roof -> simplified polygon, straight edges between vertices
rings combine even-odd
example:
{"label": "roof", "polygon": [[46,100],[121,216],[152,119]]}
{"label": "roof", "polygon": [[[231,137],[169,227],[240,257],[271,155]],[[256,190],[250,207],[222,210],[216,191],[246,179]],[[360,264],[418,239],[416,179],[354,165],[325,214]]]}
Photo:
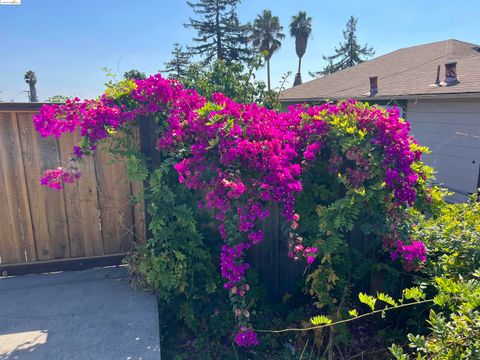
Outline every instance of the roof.
{"label": "roof", "polygon": [[[480,98],[480,46],[478,45],[452,39],[443,41],[400,49],[387,54],[331,74],[282,91],[278,100],[282,102],[312,101],[326,99],[358,98],[363,99],[406,99],[421,96],[436,96],[440,94],[456,97],[477,94]],[[445,79],[445,63],[456,60],[457,74],[459,83],[451,86],[434,86],[437,73],[437,66],[440,65],[440,82]],[[378,76],[378,91],[375,96],[369,97],[370,86],[369,77]]]}

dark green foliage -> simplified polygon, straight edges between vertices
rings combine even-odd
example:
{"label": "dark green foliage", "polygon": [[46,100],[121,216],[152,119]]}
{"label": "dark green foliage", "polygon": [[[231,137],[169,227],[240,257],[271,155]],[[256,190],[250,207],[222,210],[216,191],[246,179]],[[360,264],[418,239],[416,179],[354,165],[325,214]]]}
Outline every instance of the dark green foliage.
{"label": "dark green foliage", "polygon": [[219,60],[206,67],[199,64],[194,64],[189,68],[183,83],[186,87],[195,88],[196,91],[209,99],[213,93],[220,92],[238,102],[242,103],[255,102],[262,103],[265,96],[265,86],[263,82],[254,80],[253,67],[246,71],[243,65],[238,63],[228,64],[224,61]]}
{"label": "dark green foliage", "polygon": [[426,219],[423,217],[416,228],[416,237],[422,239],[425,243],[428,249],[428,265],[426,270],[430,276],[447,276],[457,278],[461,277],[468,278],[475,270],[480,269],[480,202],[471,200],[469,203],[455,204],[451,204],[442,208],[439,216]]}
{"label": "dark green foliage", "polygon": [[[470,280],[456,280],[446,277],[437,277],[435,286],[438,292],[434,299],[436,305],[441,309],[430,309],[428,323],[430,332],[426,335],[408,335],[410,351],[406,352],[399,346],[393,344],[390,350],[397,360],[407,360],[411,359],[426,360],[432,359],[439,360],[474,360],[480,358],[480,271],[472,272]],[[412,352],[412,357],[407,353]]]}
{"label": "dark green foliage", "polygon": [[[148,227],[153,237],[147,241],[146,249],[152,257],[152,263],[138,265],[141,272],[147,274],[146,281],[156,289],[159,299],[163,301],[169,301],[172,295],[184,294],[187,299],[195,298],[199,292],[212,293],[216,288],[213,264],[211,257],[207,250],[197,226],[190,204],[194,203],[193,194],[169,181],[169,177],[175,177],[172,174],[171,161],[164,161],[151,175],[149,181],[149,188],[147,194],[148,207],[147,211],[152,217]],[[143,268],[142,265],[148,267],[148,269]]]}
{"label": "dark green foliage", "polygon": [[374,55],[375,53],[374,49],[366,44],[362,46],[358,43],[356,32],[357,31],[356,27],[358,19],[352,16],[351,16],[347,23],[346,28],[343,32],[344,42],[340,43],[338,47],[335,48],[335,55],[329,56],[323,56],[324,60],[328,61],[328,65],[321,71],[310,74],[314,76],[333,74],[333,73],[358,64],[363,62]]}
{"label": "dark green foliage", "polygon": [[169,77],[172,77],[180,81],[184,80],[188,75],[188,69],[190,65],[191,54],[188,52],[183,50],[183,47],[177,43],[174,43],[174,48],[171,53],[172,55],[172,59],[165,63],[165,69],[161,72],[165,72],[169,74]]}
{"label": "dark green foliage", "polygon": [[198,19],[190,18],[189,23],[184,25],[197,31],[197,36],[192,40],[198,44],[188,48],[193,54],[201,56],[205,64],[208,64],[215,60],[223,60],[228,63],[233,62],[247,62],[251,59],[251,55],[248,45],[250,38],[250,29],[248,25],[241,24],[236,13],[236,8],[241,0],[198,0],[197,2],[187,1],[188,5],[192,8],[195,14],[200,16]]}
{"label": "dark green foliage", "polygon": [[428,330],[426,334],[408,335],[409,343],[413,357],[399,347],[394,345],[390,348],[397,360],[420,359],[456,360],[461,359],[480,359],[480,221],[480,203],[473,198],[469,203],[447,205],[441,209],[439,215],[428,219],[421,217],[416,230],[416,236],[424,240],[428,250],[427,265],[424,272],[427,277],[424,281],[432,287],[435,294],[435,308],[430,310],[428,321]]}
{"label": "dark green foliage", "polygon": [[[173,358],[174,354],[181,354],[183,346],[190,343],[190,351],[199,348],[203,354],[197,359],[209,359],[219,354],[223,346],[222,342],[227,339],[233,326],[233,320],[226,302],[226,294],[223,290],[221,280],[216,267],[218,255],[219,239],[209,228],[199,229],[200,223],[205,224],[211,220],[208,214],[195,211],[198,198],[195,194],[179,183],[172,167],[173,159],[165,158],[161,165],[148,177],[148,185],[144,197],[148,203],[147,210],[151,218],[148,228],[151,235],[146,244],[140,245],[135,253],[127,260],[133,277],[138,280],[136,284],[151,289],[157,294],[162,325],[162,354],[168,358]],[[138,167],[133,170],[138,176],[146,172]]]}
{"label": "dark green foliage", "polygon": [[146,75],[144,72],[134,69],[132,69],[124,73],[124,79],[129,80],[141,80],[146,79]]}

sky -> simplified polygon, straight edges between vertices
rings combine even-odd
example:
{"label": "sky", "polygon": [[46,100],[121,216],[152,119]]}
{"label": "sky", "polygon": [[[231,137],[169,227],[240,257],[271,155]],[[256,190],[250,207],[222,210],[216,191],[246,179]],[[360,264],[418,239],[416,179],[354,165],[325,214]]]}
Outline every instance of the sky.
{"label": "sky", "polygon": [[[38,79],[37,90],[40,102],[53,95],[62,94],[70,97],[95,98],[102,92],[107,78],[102,68],[109,68],[112,72],[121,74],[133,68],[152,74],[158,72],[171,57],[171,52],[174,41],[184,45],[191,45],[196,32],[183,26],[194,13],[184,0],[22,0],[21,6],[0,6],[0,100],[5,101],[27,101],[27,87],[23,78],[25,72],[30,69],[35,71]],[[289,35],[288,26],[292,16],[302,10],[312,17],[312,33],[302,64],[302,74],[304,82],[310,79],[307,72],[321,70],[325,64],[321,55],[331,55],[342,38],[342,32],[350,15],[358,18],[357,33],[360,44],[367,43],[375,49],[377,56],[405,47],[449,39],[455,39],[480,44],[480,1],[476,0],[344,0],[340,1],[330,0],[243,0],[237,10],[241,22],[250,22],[266,8],[279,18],[286,36],[281,48],[271,59],[272,87],[277,87],[283,74],[292,71],[287,87],[292,84],[297,65],[294,41]],[[261,69],[257,74],[257,79],[266,80],[266,69]]]}

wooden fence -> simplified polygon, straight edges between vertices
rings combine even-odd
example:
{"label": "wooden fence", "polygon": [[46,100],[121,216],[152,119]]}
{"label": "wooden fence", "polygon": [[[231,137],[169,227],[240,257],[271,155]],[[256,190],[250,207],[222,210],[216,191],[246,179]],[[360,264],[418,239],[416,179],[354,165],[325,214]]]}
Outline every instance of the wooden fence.
{"label": "wooden fence", "polygon": [[57,167],[61,164],[67,162],[72,147],[79,139],[79,134],[65,134],[61,139],[43,138],[34,129],[32,119],[41,104],[0,104],[0,270],[12,264],[38,263],[56,260],[94,258],[98,258],[124,254],[132,249],[134,242],[145,241],[145,224],[142,206],[132,206],[130,202],[131,195],[137,191],[137,187],[128,181],[125,164],[103,151],[98,152],[81,165],[82,179],[76,183],[66,186],[63,192],[41,186],[39,180],[44,170]]}
{"label": "wooden fence", "polygon": [[[35,272],[50,270],[65,270],[81,261],[105,266],[105,257],[117,261],[133,247],[134,242],[143,242],[146,236],[145,225],[147,220],[141,206],[132,206],[130,202],[131,195],[141,189],[127,181],[126,166],[123,162],[114,159],[104,151],[98,151],[81,166],[82,177],[78,182],[65,186],[63,192],[40,186],[39,180],[44,170],[54,168],[68,161],[68,155],[79,140],[79,134],[64,134],[60,139],[42,138],[34,128],[32,118],[42,104],[0,103],[0,277],[5,270],[8,274]],[[271,215],[263,224],[266,239],[249,251],[248,260],[255,269],[272,297],[279,298],[287,291],[291,290],[303,271],[305,267],[289,260],[287,254],[287,236],[277,206],[271,206]],[[141,150],[149,159],[149,167],[155,167],[161,162],[156,146],[155,125],[149,118],[140,121],[140,140]]]}

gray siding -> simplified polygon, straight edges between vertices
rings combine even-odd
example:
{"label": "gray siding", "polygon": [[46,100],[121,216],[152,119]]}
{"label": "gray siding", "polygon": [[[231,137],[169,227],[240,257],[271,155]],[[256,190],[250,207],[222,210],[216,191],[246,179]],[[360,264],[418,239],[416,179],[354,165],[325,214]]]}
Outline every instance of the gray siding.
{"label": "gray siding", "polygon": [[446,187],[455,193],[452,198],[453,202],[464,201],[468,200],[468,195],[476,191],[479,180],[480,150],[480,99],[467,101],[453,100],[414,100],[408,101],[406,117],[412,126],[412,133],[421,145],[425,145],[429,147],[432,153],[424,156],[424,161],[437,171],[436,182]]}

